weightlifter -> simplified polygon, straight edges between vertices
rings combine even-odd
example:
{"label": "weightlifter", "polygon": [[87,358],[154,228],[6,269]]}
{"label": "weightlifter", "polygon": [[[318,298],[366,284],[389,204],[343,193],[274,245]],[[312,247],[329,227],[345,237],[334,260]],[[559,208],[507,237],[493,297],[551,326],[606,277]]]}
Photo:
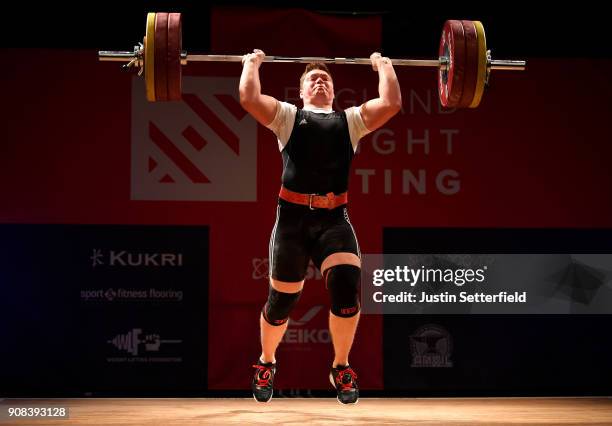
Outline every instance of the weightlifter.
{"label": "weightlifter", "polygon": [[300,297],[310,258],[321,272],[330,297],[329,327],[335,355],[330,370],[330,380],[336,389],[338,401],[345,404],[356,403],[359,396],[357,376],[348,361],[360,314],[359,291],[361,262],[359,245],[348,215],[348,182],[351,163],[360,139],[383,125],[400,110],[402,101],[399,84],[390,59],[374,52],[370,57],[372,66],[379,76],[379,97],[341,111],[333,111],[334,84],[330,71],[324,63],[309,63],[300,78],[300,97],[304,103],[302,109],[261,93],[259,70],[265,56],[264,51],[256,50],[244,56],[239,88],[241,105],[260,123],[275,133],[283,162],[282,184],[279,195],[276,217],[269,244],[269,293],[260,315],[261,344],[262,350],[252,381],[252,389],[255,400],[266,403],[272,398],[276,364],[275,352],[287,328],[288,316]]}

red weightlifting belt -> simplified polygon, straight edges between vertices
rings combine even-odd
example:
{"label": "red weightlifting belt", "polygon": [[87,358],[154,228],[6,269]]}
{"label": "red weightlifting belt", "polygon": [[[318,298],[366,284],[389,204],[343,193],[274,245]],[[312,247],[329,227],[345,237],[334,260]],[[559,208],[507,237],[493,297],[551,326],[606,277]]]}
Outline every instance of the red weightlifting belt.
{"label": "red weightlifting belt", "polygon": [[331,192],[325,195],[307,194],[297,193],[289,190],[283,186],[281,186],[279,197],[284,200],[296,204],[304,205],[308,206],[312,209],[317,208],[333,209],[348,202],[348,192],[337,195]]}

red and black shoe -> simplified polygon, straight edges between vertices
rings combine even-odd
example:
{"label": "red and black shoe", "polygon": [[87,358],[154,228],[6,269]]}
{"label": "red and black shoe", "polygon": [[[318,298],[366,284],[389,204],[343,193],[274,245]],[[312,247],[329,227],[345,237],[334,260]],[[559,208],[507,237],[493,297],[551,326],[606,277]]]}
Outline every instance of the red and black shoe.
{"label": "red and black shoe", "polygon": [[276,363],[264,363],[258,360],[258,363],[252,366],[256,369],[252,382],[252,390],[255,400],[259,402],[269,402],[273,395],[273,383],[276,370]]}
{"label": "red and black shoe", "polygon": [[357,403],[359,396],[359,391],[357,379],[357,375],[350,366],[337,365],[334,369],[333,366],[330,373],[330,381],[337,391],[337,398],[340,403],[346,404]]}

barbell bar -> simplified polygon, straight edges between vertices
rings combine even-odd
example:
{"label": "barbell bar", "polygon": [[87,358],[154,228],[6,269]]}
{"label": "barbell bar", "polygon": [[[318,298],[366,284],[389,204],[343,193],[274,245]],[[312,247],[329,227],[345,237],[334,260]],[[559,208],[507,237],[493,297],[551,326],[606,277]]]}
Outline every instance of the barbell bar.
{"label": "barbell bar", "polygon": [[[479,105],[492,70],[515,71],[522,71],[526,69],[526,60],[492,60],[491,51],[487,49],[485,32],[481,21],[449,20],[444,23],[440,42],[438,59],[391,59],[393,66],[429,67],[438,69],[438,89],[441,105],[447,108],[475,108]],[[182,50],[182,26],[180,13],[148,13],[146,31],[143,42],[134,47],[134,51],[98,51],[99,61],[127,62],[124,68],[136,68],[140,76],[144,71],[147,96],[148,101],[173,101],[181,99],[181,66],[186,65],[190,62],[241,62],[244,55],[221,55],[189,54]],[[264,56],[264,62],[293,63],[321,62],[328,64],[344,64],[371,65],[370,58]]]}

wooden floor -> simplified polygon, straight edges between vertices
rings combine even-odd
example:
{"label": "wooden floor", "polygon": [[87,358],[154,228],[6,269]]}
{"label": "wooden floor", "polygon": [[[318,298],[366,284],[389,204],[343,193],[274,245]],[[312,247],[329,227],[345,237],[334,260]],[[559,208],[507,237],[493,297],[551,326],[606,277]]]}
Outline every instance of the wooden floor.
{"label": "wooden floor", "polygon": [[[434,425],[457,426],[506,425],[612,425],[612,398],[443,398],[427,399],[405,398],[362,398],[357,405],[343,406],[334,399],[302,398],[277,398],[266,404],[260,404],[251,399],[63,399],[41,400],[7,399],[0,401],[3,412],[0,416],[0,424],[57,425],[238,425],[268,424],[309,425],[361,424],[388,425],[398,424],[423,426]],[[53,420],[40,418],[34,419],[6,420],[6,407],[25,407],[68,407],[70,418]]]}

